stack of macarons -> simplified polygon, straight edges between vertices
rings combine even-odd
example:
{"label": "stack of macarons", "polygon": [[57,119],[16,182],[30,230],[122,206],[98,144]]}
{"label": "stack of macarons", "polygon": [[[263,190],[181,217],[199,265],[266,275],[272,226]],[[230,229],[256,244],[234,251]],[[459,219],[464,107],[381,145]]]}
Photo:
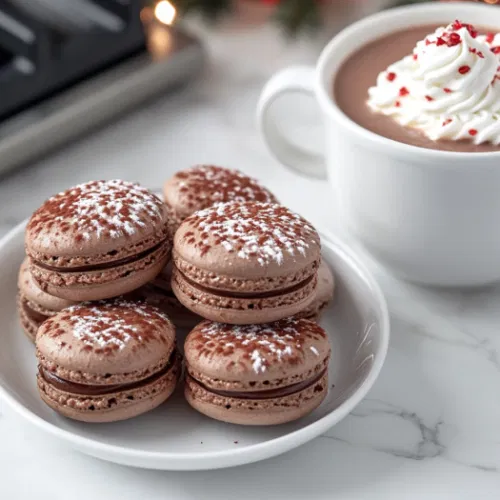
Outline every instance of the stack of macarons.
{"label": "stack of macarons", "polygon": [[[261,204],[278,204],[277,198],[256,180],[238,171],[211,165],[202,165],[178,172],[165,183],[163,191],[165,203],[169,206],[179,224],[197,212],[203,211],[219,204],[234,203],[251,203],[253,211],[258,211]],[[298,312],[296,316],[318,321],[322,312],[331,301],[334,293],[334,277],[326,262],[319,265],[318,282],[312,301],[308,301],[308,305],[294,305]],[[228,321],[220,310],[214,315],[204,316],[200,309],[207,310],[201,304],[189,306],[184,295],[170,275],[174,266],[169,266],[163,277],[172,282],[172,288],[178,288],[172,298],[172,307],[174,303],[179,311],[184,305],[188,305],[187,309],[201,316],[220,321]],[[234,259],[234,252],[227,252],[230,257],[228,262],[224,262],[226,258],[223,254],[217,254],[217,250],[212,250],[211,256],[202,258],[201,268],[208,265],[208,272],[215,272],[213,268],[222,266],[232,268],[231,274],[237,273],[239,259]],[[190,237],[182,243],[183,235],[191,232],[185,223],[178,237],[178,257],[178,263],[182,260],[183,249],[188,252],[194,241]],[[245,265],[244,276],[257,271],[252,264],[259,259],[251,259]],[[287,274],[286,265],[276,261],[274,266],[278,274]],[[259,266],[261,275],[265,276],[270,270],[269,265]],[[319,250],[319,245],[308,254],[316,261]],[[219,246],[224,251],[229,243],[220,241]],[[314,229],[306,239],[313,233],[315,240],[320,241]],[[270,319],[268,311],[265,319],[260,315],[261,321]],[[288,254],[287,261],[293,261],[294,257]],[[254,320],[255,314],[250,313],[246,315]],[[312,227],[306,223],[305,232]],[[301,265],[292,263],[292,269]],[[251,213],[246,217],[251,220]],[[263,252],[270,251],[263,247]],[[276,317],[283,317],[280,312]],[[190,262],[189,255],[185,261]],[[223,269],[219,274],[225,274]],[[256,244],[262,246],[258,240]],[[268,257],[269,264],[273,265]],[[205,234],[201,230],[200,235]]]}
{"label": "stack of macarons", "polygon": [[19,314],[24,331],[35,342],[39,368],[37,379],[40,395],[46,403],[61,414],[77,420],[92,422],[108,422],[133,417],[156,407],[171,395],[180,376],[180,358],[177,350],[174,325],[161,310],[140,302],[116,298],[131,293],[153,281],[170,261],[175,220],[167,206],[150,191],[135,184],[117,181],[94,181],[71,188],[47,200],[29,219],[25,236],[26,258],[19,272]]}
{"label": "stack of macarons", "polygon": [[319,235],[308,221],[277,203],[276,197],[257,181],[237,171],[214,166],[199,166],[179,172],[164,185],[164,202],[147,189],[124,181],[94,181],[68,189],[45,202],[33,215],[27,225],[25,243],[27,256],[19,272],[18,310],[24,332],[35,342],[39,368],[37,379],[42,400],[63,416],[87,422],[110,422],[134,417],[157,407],[171,396],[181,376],[181,356],[178,350],[175,327],[191,329],[185,344],[186,368],[185,397],[192,407],[210,417],[233,423],[257,425],[284,423],[306,414],[320,404],[327,392],[327,368],[330,352],[328,337],[315,321],[332,298],[334,286],[332,273],[322,261]]}
{"label": "stack of macarons", "polygon": [[19,270],[18,283],[18,312],[22,328],[27,337],[34,342],[38,328],[44,321],[66,308],[76,304],[75,302],[57,297],[44,292],[31,274],[29,267],[29,259],[25,258]]}

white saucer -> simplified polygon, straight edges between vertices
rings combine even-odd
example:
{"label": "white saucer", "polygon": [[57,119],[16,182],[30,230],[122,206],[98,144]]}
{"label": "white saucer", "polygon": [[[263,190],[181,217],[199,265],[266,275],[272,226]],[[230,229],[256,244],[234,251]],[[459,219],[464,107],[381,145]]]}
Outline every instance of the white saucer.
{"label": "white saucer", "polygon": [[371,275],[352,253],[341,243],[323,233],[323,257],[335,272],[337,282],[336,299],[324,316],[322,324],[330,335],[333,351],[330,367],[330,391],[324,403],[309,416],[290,424],[264,428],[243,427],[221,423],[194,412],[183,399],[181,390],[163,406],[148,414],[129,421],[111,424],[83,424],[66,419],[53,412],[38,397],[35,380],[36,364],[33,346],[21,331],[16,314],[16,286],[18,269],[23,259],[24,224],[11,231],[0,243],[0,346],[0,395],[13,410],[39,428],[84,453],[116,463],[145,468],[168,470],[197,470],[223,468],[258,461],[286,452],[315,438],[345,417],[365,396],[377,378],[384,362],[389,342],[389,317],[385,300],[380,289]]}

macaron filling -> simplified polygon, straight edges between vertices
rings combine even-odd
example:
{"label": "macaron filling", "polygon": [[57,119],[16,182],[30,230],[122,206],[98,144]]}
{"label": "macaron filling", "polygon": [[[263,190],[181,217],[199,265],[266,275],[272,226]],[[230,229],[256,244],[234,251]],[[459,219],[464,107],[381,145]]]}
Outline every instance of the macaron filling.
{"label": "macaron filling", "polygon": [[69,381],[63,379],[39,365],[39,373],[40,377],[53,387],[61,391],[74,394],[89,396],[94,396],[107,395],[126,390],[130,390],[154,383],[167,374],[175,365],[177,360],[180,359],[180,355],[175,348],[164,368],[147,378],[129,383],[124,384],[102,385],[93,385],[81,384]]}
{"label": "macaron filling", "polygon": [[195,282],[184,274],[176,267],[175,269],[182,279],[192,287],[203,293],[207,293],[213,295],[230,298],[236,298],[259,299],[277,297],[298,291],[306,287],[315,279],[315,275],[309,276],[308,278],[297,284],[286,288],[263,292],[247,292],[249,293],[239,292],[227,291],[205,286]]}
{"label": "macaron filling", "polygon": [[64,268],[50,265],[32,258],[33,264],[43,269],[60,273],[82,272],[112,269],[119,266],[130,264],[143,259],[153,254],[164,246],[168,242],[169,238],[167,237],[159,243],[152,247],[138,254],[125,258],[109,262],[98,264],[94,264],[86,266]]}
{"label": "macaron filling", "polygon": [[[287,386],[267,390],[250,392],[232,391],[224,391],[210,388],[198,380],[194,378],[189,374],[186,377],[188,380],[197,384],[203,389],[213,394],[223,397],[225,397],[248,400],[260,400],[280,398],[293,395],[310,388],[319,382],[324,377],[327,372],[326,368],[317,375],[310,379]],[[325,388],[321,385],[318,385],[317,392],[322,392]]]}

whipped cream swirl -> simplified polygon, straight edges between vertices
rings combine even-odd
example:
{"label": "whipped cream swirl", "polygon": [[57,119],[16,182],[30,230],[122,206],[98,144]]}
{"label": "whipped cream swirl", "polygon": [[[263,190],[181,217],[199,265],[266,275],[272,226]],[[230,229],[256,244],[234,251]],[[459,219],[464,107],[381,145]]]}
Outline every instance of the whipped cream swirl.
{"label": "whipped cream swirl", "polygon": [[491,34],[479,36],[473,26],[456,21],[446,27],[441,27],[423,40],[418,42],[412,54],[391,65],[377,77],[377,85],[369,89],[368,105],[372,110],[388,115],[402,125],[419,129],[430,139],[469,140],[478,145],[483,143],[500,144],[500,35]]}

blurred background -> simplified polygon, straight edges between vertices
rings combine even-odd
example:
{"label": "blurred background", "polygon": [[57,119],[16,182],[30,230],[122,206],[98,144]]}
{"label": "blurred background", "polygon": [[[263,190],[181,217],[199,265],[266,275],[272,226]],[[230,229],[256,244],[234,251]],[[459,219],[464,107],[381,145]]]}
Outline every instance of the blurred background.
{"label": "blurred background", "polygon": [[[272,160],[259,139],[254,123],[255,107],[262,86],[274,72],[290,64],[302,63],[313,64],[327,40],[349,23],[382,9],[422,0],[0,0],[0,236],[30,214],[30,210],[46,197],[73,184],[95,178],[117,177],[140,182],[156,189],[176,170],[198,163],[215,163],[235,167],[262,178],[286,200],[286,182],[296,181]],[[304,103],[295,133],[305,135],[313,146],[320,135],[312,103]],[[311,195],[324,188],[314,184]]]}

